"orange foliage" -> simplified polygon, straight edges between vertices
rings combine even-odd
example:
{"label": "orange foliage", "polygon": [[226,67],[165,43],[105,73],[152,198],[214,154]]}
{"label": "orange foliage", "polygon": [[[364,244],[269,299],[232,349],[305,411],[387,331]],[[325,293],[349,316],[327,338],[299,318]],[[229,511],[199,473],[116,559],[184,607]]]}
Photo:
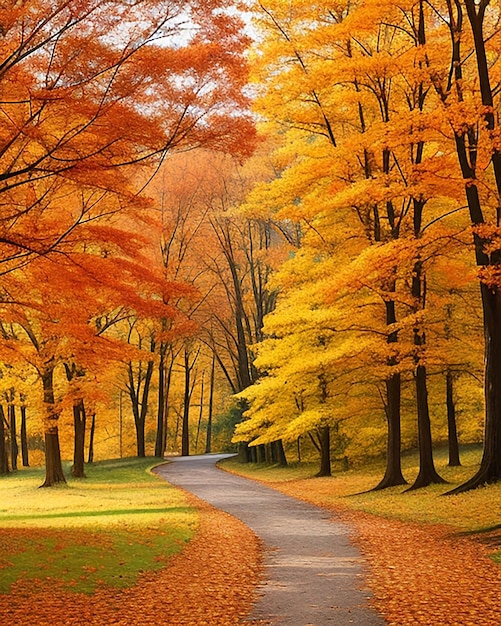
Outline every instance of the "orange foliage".
{"label": "orange foliage", "polygon": [[2,3],[0,17],[0,263],[9,262],[9,268],[30,254],[39,254],[51,249],[73,223],[63,218],[54,233],[45,219],[45,208],[54,202],[55,191],[59,190],[61,201],[71,185],[89,198],[91,189],[134,194],[129,181],[135,177],[125,165],[165,156],[166,151],[210,143],[220,149],[227,148],[241,155],[252,150],[253,125],[245,110],[247,99],[242,90],[246,80],[246,67],[243,52],[249,40],[242,34],[240,19],[227,14],[223,3],[219,0],[183,2],[179,0],[147,0],[137,3],[56,0],[50,3],[31,0],[21,3]]}

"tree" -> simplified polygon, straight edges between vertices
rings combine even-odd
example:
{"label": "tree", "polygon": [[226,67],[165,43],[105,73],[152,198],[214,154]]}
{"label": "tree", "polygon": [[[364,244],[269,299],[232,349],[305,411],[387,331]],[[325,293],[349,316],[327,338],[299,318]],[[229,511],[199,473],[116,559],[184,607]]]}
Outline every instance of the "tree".
{"label": "tree", "polygon": [[[242,91],[247,70],[242,54],[248,40],[242,35],[239,18],[227,12],[220,2],[152,2],[145,0],[129,6],[119,2],[73,4],[62,0],[52,3],[48,12],[46,4],[32,1],[3,8],[0,78],[3,123],[0,169],[0,216],[3,272],[8,272],[39,256],[62,250],[61,246],[87,218],[87,214],[111,191],[117,200],[115,207],[108,202],[107,210],[113,213],[138,200],[130,181],[139,179],[130,167],[151,158],[162,159],[169,149],[212,143],[219,147],[228,146],[243,155],[252,145],[253,125],[244,110],[247,100]],[[39,370],[45,387],[48,406],[54,400],[49,389],[59,354],[47,369]],[[40,329],[22,325],[37,353],[45,339],[36,335]],[[82,211],[78,211],[78,203],[70,202],[70,210],[63,210],[64,201],[77,190],[80,194]],[[54,474],[47,484],[63,479],[55,461]],[[57,412],[49,411],[48,424],[56,424]],[[237,146],[233,133],[238,133],[247,140]],[[8,319],[19,312],[19,308],[6,313]],[[47,448],[58,456],[56,444]],[[51,426],[50,437],[58,435]]]}
{"label": "tree", "polygon": [[56,262],[52,256],[36,259],[24,268],[4,279],[3,302],[3,353],[10,363],[28,362],[38,374],[42,383],[46,409],[45,437],[46,441],[46,487],[63,480],[58,434],[58,421],[62,406],[56,401],[54,378],[57,368],[64,365],[73,387],[71,398],[76,427],[74,462],[75,472],[82,473],[85,417],[83,400],[85,396],[96,397],[95,375],[109,368],[111,362],[131,357],[131,349],[103,333],[132,311],[145,316],[174,317],[176,311],[164,304],[162,297],[172,292],[161,276],[146,268],[139,250],[146,240],[134,233],[137,222],[132,227],[122,212],[105,226],[91,219],[81,224],[78,229],[59,246],[62,253]]}
{"label": "tree", "polygon": [[242,92],[246,69],[242,54],[248,40],[241,33],[239,17],[229,14],[219,0],[183,2],[176,0],[142,0],[131,5],[115,0],[104,3],[93,1],[78,4],[57,0],[49,6],[37,0],[30,0],[19,5],[12,4],[2,8],[2,41],[0,71],[2,125],[0,171],[2,243],[2,262],[6,271],[34,255],[50,251],[68,231],[63,226],[54,237],[48,237],[42,227],[37,235],[30,226],[32,214],[42,215],[47,193],[61,178],[85,186],[92,176],[98,176],[100,188],[112,185],[117,176],[114,170],[182,146],[191,147],[209,142],[236,147],[233,132],[250,141],[239,144],[245,152],[251,145],[252,125],[244,111],[246,99]]}
{"label": "tree", "polygon": [[[349,363],[366,348],[367,344],[355,345],[351,332],[341,334],[335,328],[339,319],[334,320],[341,309],[322,307],[324,290],[330,279],[332,266],[331,259],[320,259],[302,249],[284,265],[273,281],[281,287],[276,309],[265,317],[264,333],[267,337],[255,347],[257,354],[255,364],[260,374],[255,384],[242,391],[238,396],[246,399],[249,405],[245,415],[246,419],[236,429],[235,441],[251,439],[253,446],[282,440],[289,442],[307,434],[320,454],[319,476],[331,475],[331,448],[342,449],[347,433],[340,428],[349,414],[354,415],[360,410],[353,380],[354,371]],[[372,409],[365,403],[368,414]]]}
{"label": "tree", "polygon": [[173,368],[178,355],[183,352],[182,369],[185,375],[182,432],[182,448],[187,454],[189,450],[189,408],[192,390],[190,379],[192,367],[186,354],[191,341],[188,337],[198,331],[197,311],[211,285],[207,284],[205,268],[200,261],[201,252],[207,245],[207,230],[205,222],[207,208],[200,198],[205,171],[199,168],[199,159],[207,154],[204,150],[186,155],[180,155],[166,162],[154,182],[154,192],[161,216],[160,245],[161,262],[166,280],[183,282],[186,287],[191,287],[191,292],[177,294],[172,302],[185,313],[188,323],[184,333],[174,333],[168,320],[162,320],[159,334],[158,395],[157,425],[155,449],[156,456],[162,456],[165,449],[167,434],[167,417]]}
{"label": "tree", "polygon": [[[291,176],[277,182],[280,189],[284,190],[284,182],[292,183],[293,191],[279,197],[278,206],[285,206],[290,197],[290,208],[280,210],[282,215],[300,217],[305,223],[305,227],[319,235],[316,245],[329,255],[333,237],[325,231],[329,219],[323,209],[332,210],[332,193],[345,196],[333,205],[338,210],[344,210],[349,203],[370,245],[378,245],[399,237],[404,215],[395,208],[398,200],[385,193],[368,193],[368,180],[371,185],[384,184],[390,179],[391,151],[384,143],[378,156],[377,130],[390,121],[390,98],[395,72],[390,65],[392,41],[383,28],[377,33],[367,32],[365,19],[360,28],[354,19],[349,25],[360,32],[350,37],[343,26],[350,17],[350,3],[341,4],[333,11],[322,3],[314,7],[294,7],[294,12],[284,12],[280,3],[259,3],[267,36],[258,70],[273,75],[272,85],[268,80],[258,103],[259,108],[272,122],[291,127],[315,144],[312,152],[303,145],[299,162],[291,167]],[[383,304],[388,328],[387,339],[389,352],[384,404],[388,427],[387,472],[378,487],[405,484],[400,465],[400,373],[395,351],[391,347],[398,339],[396,302],[390,294],[397,289],[394,281],[390,275],[385,279]],[[285,111],[276,93],[283,94],[282,99],[287,103]],[[326,184],[322,197],[322,183],[317,180],[324,175]],[[290,63],[283,65],[284,53],[288,55]],[[371,62],[377,67],[375,75],[371,73]],[[337,183],[332,183],[332,172],[336,172]],[[308,202],[308,195],[312,196],[313,202]],[[308,188],[316,191],[310,195]],[[348,187],[354,191],[347,194]]]}
{"label": "tree", "polygon": [[[354,272],[345,276],[357,277],[358,285],[379,295],[385,312],[387,353],[385,388],[382,397],[388,424],[387,468],[379,488],[404,483],[400,462],[400,399],[403,374],[413,372],[422,467],[413,488],[441,480],[433,465],[427,378],[437,349],[430,345],[430,273],[438,259],[464,229],[457,174],[443,122],[436,112],[442,110],[433,85],[454,76],[454,70],[435,70],[447,57],[443,28],[455,22],[442,16],[447,13],[445,5],[417,1],[406,4],[368,0],[356,4],[339,2],[334,10],[325,3],[288,6],[275,2],[256,3],[263,35],[255,62],[255,78],[259,83],[257,105],[269,133],[281,133],[283,140],[278,151],[289,160],[278,179],[254,192],[254,200],[264,197],[272,214],[300,221],[304,233],[301,245],[315,247],[319,256],[340,255],[336,273],[346,264],[354,263]],[[359,327],[359,332],[382,332],[375,318]],[[445,184],[439,173],[444,170],[452,173]],[[455,110],[455,123],[466,110]],[[389,261],[390,253],[397,252],[392,266]],[[361,279],[364,271],[371,281]],[[340,293],[336,284],[331,290]]]}
{"label": "tree", "polygon": [[[231,155],[205,150],[199,150],[167,160],[152,185],[162,217],[162,231],[161,253],[166,277],[170,280],[180,280],[196,289],[198,298],[176,303],[193,323],[193,331],[202,345],[201,359],[208,348],[214,354],[219,371],[223,372],[232,391],[237,391],[248,384],[254,374],[252,366],[250,345],[261,336],[262,321],[267,311],[273,307],[275,295],[267,290],[266,284],[270,271],[270,251],[280,240],[271,225],[237,215],[237,208],[250,181],[260,175],[257,159],[241,167]],[[180,362],[180,369],[186,373],[185,365]],[[173,353],[177,352],[175,345],[171,347]],[[159,408],[165,404],[159,401]]]}
{"label": "tree", "polygon": [[[481,269],[480,287],[482,299],[485,341],[485,401],[486,405],[484,451],[480,467],[477,473],[463,485],[452,491],[456,493],[501,479],[501,422],[500,418],[501,394],[500,364],[498,358],[501,343],[500,324],[500,288],[496,277],[499,271],[499,256],[496,243],[498,229],[500,224],[501,154],[494,138],[498,132],[498,126],[494,112],[495,97],[491,82],[496,68],[490,66],[487,58],[490,40],[495,39],[499,33],[496,23],[491,24],[488,10],[491,4],[489,0],[465,0],[465,3],[447,3],[444,23],[450,33],[451,64],[447,81],[441,80],[439,68],[430,62],[430,71],[436,89],[440,97],[452,129],[459,164],[464,182],[465,193],[472,226],[476,263]],[[463,67],[472,50],[475,56],[476,68]],[[468,39],[464,22],[466,17],[468,21],[472,39],[472,49]],[[489,205],[492,201],[495,208],[492,217]],[[487,197],[481,188],[485,185],[489,191]],[[457,107],[464,107],[465,114],[461,115]],[[478,90],[473,86],[475,77],[478,81]],[[488,36],[485,32],[489,27],[492,31]],[[495,14],[499,7],[492,6]],[[472,73],[465,77],[468,68]],[[458,124],[458,112],[462,123]]]}

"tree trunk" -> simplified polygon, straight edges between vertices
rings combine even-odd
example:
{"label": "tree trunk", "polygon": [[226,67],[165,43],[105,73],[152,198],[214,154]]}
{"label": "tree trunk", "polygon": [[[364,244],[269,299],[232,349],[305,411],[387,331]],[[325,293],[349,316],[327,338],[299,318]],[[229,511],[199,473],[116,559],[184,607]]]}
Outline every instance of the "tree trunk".
{"label": "tree trunk", "polygon": [[158,368],[158,377],[159,381],[158,386],[158,398],[157,419],[157,423],[155,445],[155,457],[163,458],[165,447],[164,449],[164,444],[166,437],[165,433],[166,423],[165,417],[166,407],[166,381],[165,358],[166,345],[160,344],[160,358]]}
{"label": "tree trunk", "polygon": [[380,490],[385,488],[408,484],[403,476],[401,465],[401,421],[400,416],[401,394],[401,379],[400,374],[393,374],[389,379],[385,381],[386,391],[386,402],[385,411],[387,422],[387,439],[386,470],[383,478],[373,490]]}
{"label": "tree trunk", "polygon": [[74,436],[74,450],[72,472],[73,477],[81,478],[85,477],[84,466],[85,441],[86,425],[86,413],[83,397],[74,401],[73,406]]}
{"label": "tree trunk", "polygon": [[483,453],[479,469],[471,479],[447,493],[457,494],[482,485],[498,482],[501,478],[501,295],[498,289],[492,289],[481,283],[481,288],[484,313],[485,361],[485,405],[486,409],[484,443]]}
{"label": "tree trunk", "polygon": [[241,463],[246,463],[253,462],[253,455],[254,457],[256,452],[255,447],[249,447],[246,443],[242,442],[238,444],[238,461]]}
{"label": "tree trunk", "polygon": [[457,429],[455,405],[453,393],[453,375],[451,371],[447,369],[446,378],[446,402],[447,412],[448,436],[449,466],[461,466]]}
{"label": "tree trunk", "polygon": [[266,443],[264,447],[265,451],[265,463],[268,465],[272,465],[274,461],[272,444],[268,443],[267,445]]}
{"label": "tree trunk", "polygon": [[245,309],[240,277],[238,273],[238,265],[234,257],[233,250],[233,246],[229,232],[224,232],[224,237],[226,244],[223,249],[231,273],[234,290],[234,318],[236,330],[237,368],[238,392],[244,389],[252,384],[251,364],[249,359],[248,342],[252,339],[246,336],[244,324],[245,314]]}
{"label": "tree trunk", "polygon": [[62,468],[59,441],[57,426],[50,432],[45,432],[45,457],[46,477],[44,482],[40,487],[49,487],[59,483],[66,483],[66,482]]}
{"label": "tree trunk", "polygon": [[[153,356],[146,363],[146,370],[143,361],[138,361],[137,371],[135,374],[133,362],[129,362],[127,368],[127,380],[126,387],[129,394],[134,419],[136,438],[136,451],[138,459],[146,457],[145,442],[145,425],[148,408],[148,401],[151,383],[154,367],[154,361]],[[156,348],[156,340],[152,333],[149,338],[149,351],[154,355]],[[143,338],[141,336],[138,347],[143,348]]]}
{"label": "tree trunk", "polygon": [[276,464],[278,461],[278,459],[276,447],[276,442],[271,442],[270,446],[271,450],[271,460],[273,464]]}
{"label": "tree trunk", "polygon": [[182,425],[181,440],[182,456],[189,456],[190,452],[189,414],[194,385],[195,384],[196,376],[193,377],[193,382],[191,374],[199,357],[200,351],[199,347],[195,354],[190,364],[190,349],[186,346],[184,353],[185,384],[184,391]]}
{"label": "tree trunk", "polygon": [[324,426],[318,429],[320,456],[320,467],[319,472],[315,475],[318,477],[332,476],[331,469],[330,438],[330,426]]}
{"label": "tree trunk", "polygon": [[9,469],[8,454],[6,442],[6,422],[5,417],[4,410],[2,405],[0,405],[0,475],[5,475],[9,473]]}
{"label": "tree trunk", "polygon": [[167,371],[167,378],[165,386],[164,398],[165,402],[164,409],[164,426],[163,430],[164,438],[163,440],[162,457],[167,449],[168,426],[169,424],[169,403],[170,389],[174,360],[172,360],[170,365]]}
{"label": "tree trunk", "polygon": [[137,458],[143,458],[146,456],[145,445],[145,425],[148,406],[148,400],[154,364],[153,361],[148,361],[143,381],[138,380],[137,387],[135,384],[132,366],[130,363],[128,368],[129,380],[128,389],[131,402],[134,419],[136,435],[136,442]]}
{"label": "tree trunk", "polygon": [[[432,439],[427,386],[427,371],[422,362],[422,351],[426,344],[426,336],[423,329],[417,325],[414,329],[415,360],[416,366],[414,373],[417,409],[417,419],[419,454],[419,473],[414,483],[407,491],[425,487],[433,483],[443,483],[447,482],[437,473],[434,465]],[[425,308],[426,286],[422,263],[419,257],[414,264],[412,282],[412,295],[416,302],[416,312]],[[420,225],[416,225],[417,232]]]}
{"label": "tree trunk", "polygon": [[206,435],[206,441],[205,452],[206,454],[211,453],[212,449],[212,433],[213,411],[214,400],[215,380],[215,354],[213,353],[212,357],[211,370],[211,374],[209,396],[208,418],[207,422]]}
{"label": "tree trunk", "polygon": [[88,464],[93,463],[94,457],[94,448],[95,428],[96,416],[93,412],[91,419],[91,423],[89,439],[88,460]]}
{"label": "tree trunk", "polygon": [[[23,467],[29,467],[29,454],[27,436],[26,411],[26,405],[22,403],[20,408],[21,414],[20,437],[21,444],[21,448],[22,462]],[[24,401],[24,398],[21,399]]]}
{"label": "tree trunk", "polygon": [[197,426],[197,431],[196,435],[195,448],[197,455],[198,453],[198,448],[201,428],[203,416],[204,390],[205,392],[205,371],[206,370],[202,371],[201,386],[200,398],[199,415]]}
{"label": "tree trunk", "polygon": [[46,471],[45,480],[41,487],[49,487],[59,483],[65,483],[66,481],[62,467],[58,431],[58,422],[59,414],[56,408],[55,403],[53,384],[53,377],[54,369],[51,368],[42,373],[42,380],[44,396],[44,401],[46,414],[44,427],[45,435],[45,469]]}
{"label": "tree trunk", "polygon": [[119,458],[123,458],[123,392],[121,389],[119,392]]}
{"label": "tree trunk", "polygon": [[[385,412],[387,423],[387,440],[386,467],[384,477],[373,490],[379,490],[394,486],[408,484],[403,476],[401,466],[401,377],[399,373],[393,373],[385,382]],[[394,300],[389,300],[385,302],[386,323],[391,329],[397,320]],[[398,330],[393,330],[388,333],[387,342],[389,346],[398,342]],[[397,360],[393,356],[388,359],[388,364],[391,368],[397,365]],[[395,281],[390,286],[390,291],[395,291]]]}
{"label": "tree trunk", "polygon": [[262,443],[257,446],[257,462],[260,463],[265,463],[266,459],[265,447]]}
{"label": "tree trunk", "polygon": [[485,337],[485,395],[486,411],[484,451],[479,471],[475,480],[480,484],[498,481],[501,477],[501,294],[499,289],[491,289],[483,283],[482,288],[482,297],[484,305]]}
{"label": "tree trunk", "polygon": [[272,444],[275,448],[276,460],[279,466],[284,467],[288,465],[286,456],[285,451],[282,440],[278,440]]}
{"label": "tree trunk", "polygon": [[177,442],[179,433],[179,429],[180,421],[181,416],[177,410],[176,411],[176,422],[173,440],[173,449],[177,449]]}
{"label": "tree trunk", "polygon": [[407,491],[413,490],[427,486],[433,483],[444,483],[446,482],[437,472],[434,465],[430,417],[429,416],[428,397],[426,381],[426,368],[422,365],[418,365],[416,369],[415,376],[417,406],[418,420],[419,467],[419,473],[414,483]]}
{"label": "tree trunk", "polygon": [[[86,423],[86,415],[84,399],[81,397],[73,400],[74,446],[72,472],[73,477],[81,478],[85,477],[84,468],[85,445]],[[78,391],[78,383],[75,387],[75,383],[85,378],[85,369],[78,367],[74,361],[70,363],[65,363],[65,369],[67,380],[72,384],[74,393]]]}
{"label": "tree trunk", "polygon": [[186,349],[184,355],[185,379],[184,394],[182,423],[181,440],[181,456],[189,456],[190,452],[189,431],[189,418],[191,395],[191,368],[189,365],[189,355]]}
{"label": "tree trunk", "polygon": [[137,456],[143,458],[146,456],[145,443],[145,433],[146,417],[148,409],[148,399],[153,371],[154,363],[152,361],[148,362],[141,403],[140,419],[138,424],[136,424],[137,442]]}
{"label": "tree trunk", "polygon": [[18,466],[18,456],[19,450],[17,438],[17,428],[16,411],[15,406],[12,402],[8,404],[9,426],[10,432],[11,454],[11,464],[12,470],[17,470]]}

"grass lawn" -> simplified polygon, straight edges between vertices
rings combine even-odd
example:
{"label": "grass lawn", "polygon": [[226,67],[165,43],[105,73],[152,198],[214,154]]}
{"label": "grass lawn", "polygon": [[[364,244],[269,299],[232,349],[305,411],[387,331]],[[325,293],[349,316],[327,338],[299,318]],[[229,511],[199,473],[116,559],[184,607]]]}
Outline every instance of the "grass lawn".
{"label": "grass lawn", "polygon": [[[260,464],[241,464],[234,458],[224,460],[221,465],[230,471],[266,482],[283,492],[317,504],[359,510],[390,518],[434,524],[447,524],[462,532],[476,532],[489,530],[501,526],[501,484],[492,485],[455,496],[444,496],[440,495],[472,476],[478,466],[482,449],[478,446],[471,445],[462,447],[461,457],[462,467],[452,468],[447,466],[448,458],[446,449],[442,448],[435,451],[435,463],[439,474],[449,482],[445,485],[434,485],[404,494],[404,487],[397,487],[375,492],[369,490],[377,484],[384,474],[384,463],[379,461],[348,471],[333,471],[333,476],[328,478],[314,478],[318,468],[318,463],[297,463],[285,468]],[[418,472],[418,458],[416,454],[406,454],[403,458],[403,472],[410,485]]]}
{"label": "grass lawn", "polygon": [[22,469],[0,478],[2,497],[0,507],[0,593],[8,593],[16,581],[28,582],[32,588],[57,583],[76,592],[91,593],[101,584],[121,588],[133,585],[141,573],[155,570],[165,565],[171,555],[179,551],[195,532],[198,520],[197,512],[188,505],[182,493],[151,473],[152,459],[138,459],[133,458],[99,462],[86,467],[87,479],[72,479],[66,471],[68,484],[39,490],[39,486],[43,481],[43,469]]}

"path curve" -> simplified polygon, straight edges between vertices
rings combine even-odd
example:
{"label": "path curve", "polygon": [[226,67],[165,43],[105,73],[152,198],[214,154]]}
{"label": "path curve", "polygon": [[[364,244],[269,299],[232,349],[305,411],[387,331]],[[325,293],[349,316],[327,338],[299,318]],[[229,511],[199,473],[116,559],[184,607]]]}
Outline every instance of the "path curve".
{"label": "path curve", "polygon": [[263,620],[275,626],[346,626],[354,624],[358,626],[381,626],[386,622],[369,607],[370,594],[364,583],[364,564],[361,555],[349,540],[349,529],[346,524],[333,517],[332,513],[280,493],[254,481],[216,469],[216,461],[232,455],[204,455],[187,457],[172,457],[169,463],[156,467],[155,472],[169,482],[183,488],[216,507],[238,518],[253,530],[265,545],[265,580],[259,589],[260,595],[249,618],[253,620]]}

